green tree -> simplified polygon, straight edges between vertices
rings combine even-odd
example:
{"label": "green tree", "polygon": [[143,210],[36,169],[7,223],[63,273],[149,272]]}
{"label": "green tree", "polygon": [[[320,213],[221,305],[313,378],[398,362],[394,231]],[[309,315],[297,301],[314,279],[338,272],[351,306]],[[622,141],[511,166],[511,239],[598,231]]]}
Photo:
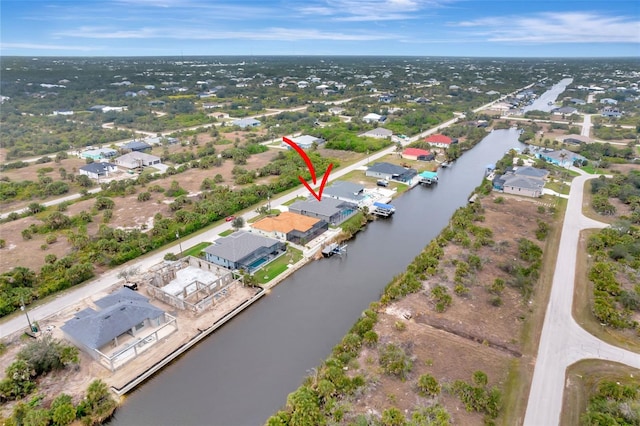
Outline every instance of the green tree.
{"label": "green tree", "polygon": [[75,420],[76,416],[76,409],[72,402],[71,396],[64,393],[55,398],[51,405],[52,420],[55,426],[65,426],[71,424]]}
{"label": "green tree", "polygon": [[243,227],[244,227],[245,222],[243,217],[239,216],[235,218],[234,218],[232,222],[232,227],[237,230]]}
{"label": "green tree", "polygon": [[82,408],[85,413],[87,420],[82,420],[87,424],[100,424],[112,414],[116,407],[116,403],[109,392],[106,384],[99,379],[94,381],[88,386],[86,395],[82,405]]}

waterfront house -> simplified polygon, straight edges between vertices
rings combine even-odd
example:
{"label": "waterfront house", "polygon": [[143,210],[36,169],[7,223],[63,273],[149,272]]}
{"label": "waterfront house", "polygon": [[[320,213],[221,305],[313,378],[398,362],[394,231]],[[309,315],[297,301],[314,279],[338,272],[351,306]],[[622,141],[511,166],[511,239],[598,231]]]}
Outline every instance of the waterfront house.
{"label": "waterfront house", "polygon": [[427,161],[431,161],[435,158],[434,154],[429,151],[423,149],[417,148],[410,148],[405,149],[402,153],[402,158],[410,160]]}
{"label": "waterfront house", "polygon": [[254,127],[260,126],[261,122],[258,120],[251,118],[244,118],[232,121],[231,125],[237,126],[241,128]]}
{"label": "waterfront house", "polygon": [[417,174],[416,170],[385,162],[378,162],[369,167],[365,173],[369,177],[373,177],[386,180],[392,180],[408,184],[410,184]]}
{"label": "waterfront house", "polygon": [[323,220],[329,224],[336,226],[340,224],[355,214],[358,210],[357,205],[349,202],[323,196],[321,201],[311,197],[304,201],[298,201],[289,206],[289,211],[311,217]]}
{"label": "waterfront house", "polygon": [[98,149],[94,149],[83,151],[80,155],[81,158],[87,159],[91,159],[95,161],[112,158],[117,156],[118,152],[114,149],[108,148],[100,148]]}
{"label": "waterfront house", "polygon": [[503,177],[502,187],[502,191],[506,193],[531,197],[535,197],[536,198],[541,196],[544,185],[544,180],[537,178],[525,176],[521,176],[513,174]]}
{"label": "waterfront house", "polygon": [[177,330],[177,323],[176,319],[161,309],[150,304],[147,298],[134,291],[127,288],[122,288],[116,292],[95,301],[96,309],[88,307],[78,312],[60,328],[67,340],[112,371],[132,360],[165,337]]}
{"label": "waterfront house", "polygon": [[540,197],[542,193],[549,172],[547,170],[536,168],[529,166],[521,166],[509,170],[503,175],[495,177],[492,182],[495,190],[506,193],[531,197]]}
{"label": "waterfront house", "polygon": [[268,237],[303,245],[307,243],[328,230],[328,223],[320,219],[302,215],[288,211],[275,216],[266,217],[258,221],[251,225],[252,231]]}
{"label": "waterfront house", "polygon": [[327,197],[351,203],[356,205],[359,207],[363,206],[368,198],[364,193],[364,186],[352,182],[336,180],[330,186],[326,187],[323,192],[323,197]]}
{"label": "waterfront house", "polygon": [[250,274],[286,252],[286,247],[283,242],[275,239],[244,231],[237,231],[230,235],[217,239],[214,243],[203,250],[206,261],[222,266],[231,270],[244,270]]}
{"label": "waterfront house", "polygon": [[425,138],[425,143],[426,142],[433,146],[441,148],[448,148],[450,145],[458,142],[458,140],[441,134],[434,134]]}
{"label": "waterfront house", "polygon": [[130,169],[138,168],[156,165],[161,163],[161,158],[150,154],[135,151],[126,154],[119,157],[114,160],[117,165]]}
{"label": "waterfront house", "polygon": [[577,162],[583,164],[587,162],[587,159],[583,156],[579,154],[563,149],[556,151],[540,151],[535,154],[537,158],[542,159],[546,161],[562,167],[569,167],[573,165]]}
{"label": "waterfront house", "polygon": [[96,179],[109,176],[109,173],[117,172],[117,166],[113,164],[105,162],[98,163],[94,162],[83,166],[78,169],[79,174],[88,176],[89,178]]}

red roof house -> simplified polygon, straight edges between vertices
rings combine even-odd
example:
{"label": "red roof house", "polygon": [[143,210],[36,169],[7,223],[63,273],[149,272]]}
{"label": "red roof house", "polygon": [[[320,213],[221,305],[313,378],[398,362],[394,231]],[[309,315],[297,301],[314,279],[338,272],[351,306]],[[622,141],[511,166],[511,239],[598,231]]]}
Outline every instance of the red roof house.
{"label": "red roof house", "polygon": [[434,146],[446,148],[446,147],[451,146],[449,145],[458,141],[447,136],[440,134],[435,134],[428,136],[424,141]]}
{"label": "red roof house", "polygon": [[403,158],[411,160],[430,161],[434,159],[434,155],[428,151],[423,149],[417,148],[413,148],[409,147],[404,150],[402,154]]}

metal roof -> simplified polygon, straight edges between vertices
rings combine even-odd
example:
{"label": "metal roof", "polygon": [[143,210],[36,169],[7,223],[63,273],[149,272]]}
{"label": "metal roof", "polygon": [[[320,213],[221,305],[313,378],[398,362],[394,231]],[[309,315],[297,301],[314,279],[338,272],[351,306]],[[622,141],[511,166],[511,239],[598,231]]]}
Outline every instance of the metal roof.
{"label": "metal roof", "polygon": [[259,249],[265,247],[271,247],[281,242],[275,239],[244,231],[237,231],[230,235],[217,240],[211,245],[205,248],[203,252],[234,262],[239,262]]}

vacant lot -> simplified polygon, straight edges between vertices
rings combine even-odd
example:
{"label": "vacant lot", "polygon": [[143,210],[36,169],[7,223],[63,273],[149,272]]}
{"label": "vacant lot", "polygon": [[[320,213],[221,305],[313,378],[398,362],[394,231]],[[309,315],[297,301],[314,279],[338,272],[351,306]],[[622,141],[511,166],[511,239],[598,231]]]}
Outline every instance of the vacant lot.
{"label": "vacant lot", "polygon": [[[518,240],[525,238],[544,248],[545,243],[537,240],[535,236],[538,220],[559,227],[544,200],[503,196],[504,202],[495,203],[498,193],[482,198],[485,220],[477,225],[493,230],[493,245],[474,250],[451,244],[446,246],[437,275],[423,282],[423,290],[391,304],[381,311],[375,329],[379,336],[378,348],[387,343],[393,343],[403,348],[413,359],[413,368],[405,381],[382,373],[378,361],[378,349],[364,348],[358,359],[358,371],[368,379],[365,392],[353,405],[353,412],[362,414],[381,413],[389,407],[396,407],[407,414],[418,406],[428,405],[436,401],[445,406],[451,415],[453,424],[482,425],[484,415],[476,412],[467,412],[463,403],[444,389],[455,380],[463,380],[470,383],[473,372],[479,370],[487,373],[489,386],[497,385],[505,394],[518,395],[515,403],[508,395],[504,395],[505,405],[509,405],[508,419],[503,413],[497,423],[516,424],[522,421],[534,360],[531,354],[538,331],[530,329],[541,326],[539,310],[544,309],[544,293],[525,300],[520,292],[508,284],[513,280],[502,268],[518,259]],[[482,267],[464,280],[470,291],[464,296],[454,294],[454,274],[456,261],[467,259],[470,253],[482,259]],[[419,376],[429,373],[444,387],[440,396],[434,398],[420,397],[416,385]],[[439,284],[447,287],[453,299],[452,305],[443,313],[436,312],[430,289]],[[496,294],[488,291],[495,278],[502,278],[507,284],[500,294],[500,303],[496,302]],[[535,286],[534,291],[546,292],[549,288]]]}

